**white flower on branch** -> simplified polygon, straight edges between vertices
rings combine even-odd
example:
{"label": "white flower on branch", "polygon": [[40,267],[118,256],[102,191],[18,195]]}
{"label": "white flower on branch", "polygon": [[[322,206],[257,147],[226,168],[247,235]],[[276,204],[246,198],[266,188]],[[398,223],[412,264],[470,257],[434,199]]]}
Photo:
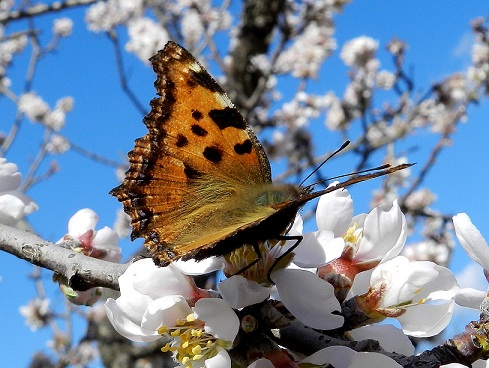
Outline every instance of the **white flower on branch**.
{"label": "white flower on branch", "polygon": [[31,121],[38,122],[42,122],[48,113],[51,111],[48,104],[39,96],[34,92],[29,92],[22,95],[19,99],[18,105],[19,111],[25,114]]}
{"label": "white flower on branch", "polygon": [[407,258],[400,256],[378,265],[372,272],[364,272],[357,275],[351,289],[350,295],[360,295],[355,297],[356,305],[371,318],[371,322],[378,322],[387,317],[396,318],[400,323],[405,334],[418,337],[426,337],[433,336],[441,332],[449,323],[453,312],[454,298],[460,288],[450,270],[446,268],[427,261],[410,262]]}
{"label": "white flower on branch", "polygon": [[435,194],[428,189],[424,188],[416,191],[411,194],[406,198],[405,205],[411,210],[416,211],[420,211],[426,208],[432,204],[437,198]]}
{"label": "white flower on branch", "polygon": [[64,97],[58,100],[56,103],[55,109],[61,110],[63,113],[69,112],[73,109],[74,105],[74,100],[72,97],[66,96],[68,97]]}
{"label": "white flower on branch", "polygon": [[450,248],[445,245],[430,239],[428,240],[410,244],[403,249],[402,255],[406,257],[412,261],[430,261],[441,265],[445,265],[449,259],[450,253]]}
{"label": "white flower on branch", "polygon": [[9,164],[5,158],[0,158],[0,223],[11,226],[13,226],[25,216],[37,210],[38,206],[34,201],[19,190],[21,184],[22,176],[18,169],[17,165],[10,163]]}
{"label": "white flower on branch", "polygon": [[172,352],[174,360],[184,366],[230,367],[231,363],[230,358],[226,350],[231,348],[239,329],[239,320],[234,310],[228,306],[224,300],[212,297],[205,291],[197,288],[189,278],[181,273],[173,264],[166,267],[156,267],[151,259],[144,259],[133,263],[119,279],[121,294],[116,300],[109,298],[105,305],[108,318],[119,333],[134,341],[150,342],[159,339],[163,336],[170,340],[161,350]]}
{"label": "white flower on branch", "polygon": [[48,299],[34,298],[36,299],[31,300],[28,305],[19,307],[20,314],[26,319],[26,323],[32,331],[34,331],[42,327],[46,326],[50,317],[52,313],[49,307],[50,300]]}
{"label": "white flower on branch", "polygon": [[[9,65],[12,60],[13,54],[21,52],[27,44],[27,37],[24,33],[14,38],[8,39],[4,42],[0,42],[0,67],[4,68]],[[1,28],[0,31],[1,34]],[[5,73],[0,73],[3,74]]]}
{"label": "white flower on branch", "polygon": [[4,13],[8,13],[14,5],[15,4],[14,0],[4,0],[0,1],[0,15]]}
{"label": "white flower on branch", "polygon": [[385,70],[382,70],[376,74],[376,83],[379,88],[386,90],[390,90],[393,86],[396,80],[396,79],[395,75]]}
{"label": "white flower on branch", "polygon": [[69,18],[58,18],[60,19],[55,19],[53,23],[53,33],[57,36],[62,37],[66,37],[71,35],[73,26],[73,21]]}
{"label": "white flower on branch", "polygon": [[169,39],[169,36],[165,29],[158,23],[154,22],[152,19],[144,17],[140,17],[130,20],[128,23],[128,32],[130,40],[128,42],[125,47],[127,51],[132,52],[142,61],[149,64],[149,58],[155,54],[158,50],[162,49]]}
{"label": "white flower on branch", "polygon": [[346,65],[350,66],[354,66],[358,68],[364,67],[373,59],[378,48],[378,42],[371,38],[366,36],[361,36],[348,42],[344,45],[340,54],[340,58],[343,60]]}
{"label": "white flower on branch", "polygon": [[121,259],[121,249],[118,245],[118,237],[115,231],[106,226],[99,230],[94,230],[98,220],[98,215],[91,209],[86,208],[80,210],[71,217],[68,223],[68,233],[61,239],[57,242],[69,241],[74,242],[75,249],[88,256],[111,262],[119,263]]}
{"label": "white flower on branch", "polygon": [[182,17],[181,25],[182,29],[182,34],[185,41],[185,46],[189,47],[197,45],[199,40],[204,36],[204,28],[202,24],[201,18],[197,10],[197,9],[190,8],[183,12]]}
{"label": "white flower on branch", "polygon": [[135,17],[140,17],[144,10],[144,5],[143,0],[110,0],[107,2],[98,2],[90,7],[87,11],[85,19],[90,30],[96,32],[105,31],[109,31],[118,25],[126,22]]}
{"label": "white flower on branch", "polygon": [[64,153],[70,149],[70,144],[66,138],[62,136],[55,134],[54,134],[50,137],[50,141],[46,144],[46,151],[52,154],[60,154]]}
{"label": "white flower on branch", "polygon": [[319,26],[313,23],[306,27],[303,33],[296,37],[295,42],[279,56],[277,63],[278,70],[282,73],[291,72],[294,77],[301,78],[316,77],[320,67],[325,58],[329,56],[336,48],[336,43],[334,38],[332,38],[333,29]]}
{"label": "white flower on branch", "polygon": [[119,237],[120,238],[128,237],[131,231],[131,217],[125,213],[122,209],[118,209],[116,215],[116,220],[115,220],[113,228]]}

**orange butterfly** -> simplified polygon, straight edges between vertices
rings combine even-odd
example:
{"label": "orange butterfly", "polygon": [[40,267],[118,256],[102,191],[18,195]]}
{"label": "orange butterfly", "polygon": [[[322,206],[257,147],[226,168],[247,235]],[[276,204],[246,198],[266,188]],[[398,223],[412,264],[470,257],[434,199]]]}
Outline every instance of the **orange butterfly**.
{"label": "orange butterfly", "polygon": [[143,119],[150,133],[135,141],[135,148],[128,153],[130,167],[122,184],[109,193],[116,196],[132,219],[132,240],[142,236],[157,265],[165,266],[177,259],[187,260],[192,258],[198,260],[213,256],[225,255],[245,244],[254,244],[270,239],[279,239],[294,218],[297,212],[307,201],[348,185],[400,170],[411,165],[401,165],[351,179],[328,189],[311,193],[309,189],[294,185],[272,183],[269,161],[262,146],[249,126],[222,89],[197,60],[184,48],[173,42],[168,42],[165,47],[150,59],[157,76],[155,86],[159,96],[151,101],[151,112]]}

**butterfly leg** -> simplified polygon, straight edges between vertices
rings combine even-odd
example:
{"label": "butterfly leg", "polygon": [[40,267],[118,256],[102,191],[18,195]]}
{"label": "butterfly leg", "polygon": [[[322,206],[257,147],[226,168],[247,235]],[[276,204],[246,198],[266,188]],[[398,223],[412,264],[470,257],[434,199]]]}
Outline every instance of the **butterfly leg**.
{"label": "butterfly leg", "polygon": [[296,247],[300,244],[303,239],[303,235],[297,235],[293,236],[289,235],[283,235],[281,236],[277,236],[276,239],[280,241],[295,240],[295,243],[281,255],[276,259],[269,269],[267,274],[267,278],[273,285],[273,282],[270,277],[271,274],[279,262],[285,257],[294,251]]}
{"label": "butterfly leg", "polygon": [[262,259],[262,255],[258,243],[255,242],[251,244],[257,256],[257,258],[241,269],[234,274],[235,275],[239,275],[241,274],[252,267]]}

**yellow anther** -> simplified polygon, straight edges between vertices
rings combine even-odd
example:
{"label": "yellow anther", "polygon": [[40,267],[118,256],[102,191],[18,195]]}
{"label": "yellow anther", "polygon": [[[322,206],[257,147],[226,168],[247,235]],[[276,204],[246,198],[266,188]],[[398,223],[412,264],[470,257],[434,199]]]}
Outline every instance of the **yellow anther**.
{"label": "yellow anther", "polygon": [[177,329],[171,332],[170,331],[170,335],[173,337],[176,337],[180,335],[180,329]]}
{"label": "yellow anther", "polygon": [[160,326],[162,327],[159,327],[157,331],[158,333],[158,334],[162,335],[166,333],[168,330],[169,329],[165,326]]}
{"label": "yellow anther", "polygon": [[193,322],[195,321],[195,317],[193,313],[189,314],[186,318],[186,321],[189,322]]}
{"label": "yellow anther", "polygon": [[193,347],[192,350],[192,354],[200,354],[202,349],[201,350],[201,346],[199,345],[197,345]]}
{"label": "yellow anther", "polygon": [[166,345],[161,348],[162,353],[163,352],[167,352],[170,351],[171,347],[169,343],[166,344]]}
{"label": "yellow anther", "polygon": [[190,360],[191,359],[187,356],[183,357],[182,361],[181,359],[182,364],[185,364],[189,362]]}
{"label": "yellow anther", "polygon": [[197,354],[199,355],[194,355],[193,360],[197,361],[198,360],[202,359],[203,357],[203,355]]}

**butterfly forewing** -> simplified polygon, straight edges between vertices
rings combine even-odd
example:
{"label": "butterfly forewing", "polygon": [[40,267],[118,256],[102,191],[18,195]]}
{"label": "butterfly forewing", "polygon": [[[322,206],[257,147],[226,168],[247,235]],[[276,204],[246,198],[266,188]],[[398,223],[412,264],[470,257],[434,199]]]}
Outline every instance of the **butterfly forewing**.
{"label": "butterfly forewing", "polygon": [[157,75],[155,86],[159,96],[151,101],[151,112],[143,119],[150,133],[136,140],[134,149],[129,153],[130,167],[122,184],[111,192],[123,203],[126,212],[131,216],[133,229],[132,238],[144,237],[150,250],[160,264],[164,264],[183,255],[189,257],[203,247],[209,247],[245,224],[267,215],[274,211],[264,207],[250,213],[247,202],[242,207],[239,202],[247,199],[250,191],[271,182],[270,165],[263,149],[251,129],[220,87],[190,53],[175,43],[170,42],[150,60]]}

